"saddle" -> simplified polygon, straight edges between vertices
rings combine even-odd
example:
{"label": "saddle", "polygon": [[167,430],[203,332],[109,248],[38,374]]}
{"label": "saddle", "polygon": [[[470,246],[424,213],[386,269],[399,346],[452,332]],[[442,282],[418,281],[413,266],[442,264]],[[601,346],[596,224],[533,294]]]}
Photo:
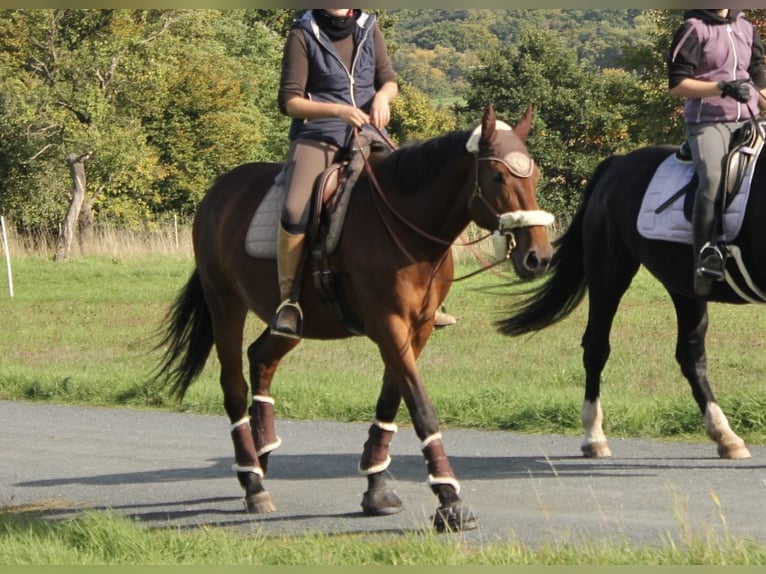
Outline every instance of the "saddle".
{"label": "saddle", "polygon": [[[719,193],[719,214],[724,212],[740,189],[746,173],[748,169],[757,158],[758,151],[764,140],[763,129],[757,122],[751,120],[734,132],[726,161],[726,165]],[[655,213],[660,213],[666,209],[680,197],[684,195],[684,215],[688,221],[691,221],[695,193],[698,186],[699,179],[696,172],[691,180],[657,208]],[[676,160],[683,162],[691,162],[692,158],[689,144],[686,140],[676,152]]]}

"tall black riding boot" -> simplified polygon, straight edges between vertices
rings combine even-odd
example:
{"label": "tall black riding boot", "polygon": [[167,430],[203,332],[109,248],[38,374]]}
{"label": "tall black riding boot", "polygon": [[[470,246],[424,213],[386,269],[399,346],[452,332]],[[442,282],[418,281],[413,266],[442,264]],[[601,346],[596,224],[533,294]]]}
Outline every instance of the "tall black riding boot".
{"label": "tall black riding boot", "polygon": [[694,258],[695,256],[694,285],[695,295],[707,297],[714,281],[721,281],[724,277],[724,255],[717,243],[715,238],[716,234],[715,204],[698,195],[695,199],[692,222]]}

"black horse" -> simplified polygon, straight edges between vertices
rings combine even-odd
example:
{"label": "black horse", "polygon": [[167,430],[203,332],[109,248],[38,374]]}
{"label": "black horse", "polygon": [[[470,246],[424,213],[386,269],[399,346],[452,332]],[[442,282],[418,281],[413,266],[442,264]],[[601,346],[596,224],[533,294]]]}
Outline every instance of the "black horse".
{"label": "black horse", "polygon": [[588,319],[582,342],[586,383],[584,403],[581,414],[585,434],[582,450],[586,457],[611,457],[602,425],[602,411],[599,398],[601,374],[610,354],[610,331],[620,300],[642,264],[664,285],[674,304],[677,321],[675,357],[703,415],[707,434],[718,446],[718,455],[723,458],[748,458],[750,454],[743,440],[732,431],[724,414],[717,404],[708,380],[705,338],[708,325],[707,302],[738,304],[763,301],[766,283],[766,160],[762,156],[751,168],[751,190],[738,234],[728,242],[732,256],[727,258],[726,281],[714,283],[710,294],[704,298],[695,296],[692,285],[693,257],[690,245],[675,241],[648,239],[638,231],[637,222],[643,199],[657,169],[678,148],[670,146],[652,146],[607,158],[597,167],[586,188],[581,205],[564,234],[554,241],[554,253],[548,277],[512,309],[509,317],[498,321],[499,332],[514,336],[543,329],[567,317],[589,292]]}

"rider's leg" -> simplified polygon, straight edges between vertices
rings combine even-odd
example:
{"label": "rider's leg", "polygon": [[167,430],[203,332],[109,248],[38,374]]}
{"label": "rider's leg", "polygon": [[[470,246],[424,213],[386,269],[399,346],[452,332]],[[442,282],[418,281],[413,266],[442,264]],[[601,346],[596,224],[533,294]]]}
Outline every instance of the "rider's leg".
{"label": "rider's leg", "polygon": [[338,151],[336,147],[327,143],[308,140],[297,140],[291,143],[285,168],[286,188],[286,197],[278,232],[277,245],[277,264],[281,302],[272,321],[271,330],[273,334],[300,339],[302,330],[302,312],[297,300],[297,293],[293,298],[293,290],[298,269],[302,259],[309,213],[309,203],[316,178],[334,161]]}
{"label": "rider's leg", "polygon": [[729,124],[719,123],[707,123],[687,126],[690,145],[699,180],[699,184],[695,198],[692,217],[693,251],[695,259],[694,282],[695,293],[702,296],[708,294],[713,281],[723,279],[724,257],[717,240],[718,232],[716,206],[733,129]]}

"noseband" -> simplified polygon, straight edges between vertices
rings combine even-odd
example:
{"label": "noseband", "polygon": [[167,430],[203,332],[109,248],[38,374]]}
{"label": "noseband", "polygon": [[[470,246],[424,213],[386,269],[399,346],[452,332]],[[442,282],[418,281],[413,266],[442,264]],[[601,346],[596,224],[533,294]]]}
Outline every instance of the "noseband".
{"label": "noseband", "polygon": [[498,260],[495,264],[500,263],[508,259],[516,245],[515,237],[513,233],[514,229],[533,226],[547,226],[553,223],[554,217],[551,213],[541,210],[522,210],[500,213],[494,208],[483,194],[479,180],[479,161],[492,161],[501,163],[512,175],[524,179],[530,178],[534,170],[534,164],[532,159],[520,152],[511,152],[508,157],[511,161],[494,156],[481,156],[476,152],[476,162],[474,191],[468,201],[469,210],[474,200],[480,200],[497,222],[492,234],[492,241]]}

